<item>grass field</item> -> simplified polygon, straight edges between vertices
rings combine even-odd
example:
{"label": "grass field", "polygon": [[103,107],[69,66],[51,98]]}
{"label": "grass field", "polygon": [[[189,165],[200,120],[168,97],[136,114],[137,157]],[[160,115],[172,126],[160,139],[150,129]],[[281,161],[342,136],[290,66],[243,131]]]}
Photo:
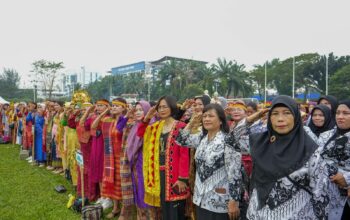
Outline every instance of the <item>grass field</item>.
{"label": "grass field", "polygon": [[[80,215],[76,214],[71,210],[66,208],[69,193],[72,193],[73,190],[70,183],[63,178],[62,176],[54,174],[44,168],[30,165],[26,160],[19,160],[19,146],[6,145],[0,144],[0,220],[15,220],[19,219],[32,220],[47,220],[56,219],[71,220],[80,219]],[[55,186],[62,184],[67,188],[67,192],[62,194],[57,193],[54,189]]]}

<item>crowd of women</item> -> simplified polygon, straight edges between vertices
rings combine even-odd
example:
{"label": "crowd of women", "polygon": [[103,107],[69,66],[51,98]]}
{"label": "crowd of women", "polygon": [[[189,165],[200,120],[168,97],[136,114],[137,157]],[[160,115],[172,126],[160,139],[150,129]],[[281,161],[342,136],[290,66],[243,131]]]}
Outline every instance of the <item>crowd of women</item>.
{"label": "crowd of women", "polygon": [[[173,96],[164,96],[154,103],[145,101],[129,104],[122,98],[116,98],[110,102],[104,99],[99,100],[94,103],[82,102],[61,103],[57,101],[48,101],[44,103],[21,103],[1,106],[1,115],[0,138],[5,141],[14,141],[30,151],[31,157],[29,162],[63,175],[77,187],[76,193],[81,197],[81,190],[89,200],[102,203],[107,199],[113,200],[114,206],[106,218],[132,219],[132,210],[136,207],[137,219],[162,219],[167,220],[198,219],[202,220],[241,219],[350,219],[350,100],[338,101],[334,96],[322,96],[314,106],[302,106],[290,97],[281,95],[273,99],[270,108],[237,100],[212,99],[205,94],[186,100],[181,106]],[[84,168],[81,175],[75,157],[76,151],[82,151]],[[84,177],[82,185],[80,175]]]}

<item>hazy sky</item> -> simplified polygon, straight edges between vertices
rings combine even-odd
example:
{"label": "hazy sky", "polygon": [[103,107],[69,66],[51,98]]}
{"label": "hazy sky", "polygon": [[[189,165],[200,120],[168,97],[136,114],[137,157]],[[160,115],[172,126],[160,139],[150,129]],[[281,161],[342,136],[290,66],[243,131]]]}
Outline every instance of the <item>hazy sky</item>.
{"label": "hazy sky", "polygon": [[262,63],[275,57],[284,58],[308,52],[317,52],[323,54],[333,51],[337,55],[350,54],[350,1],[324,0],[219,0],[172,0],[141,0],[137,1],[107,0],[94,1],[86,0],[21,0],[12,0],[0,2],[0,68],[14,68],[20,73],[26,86],[29,85],[27,76],[30,72],[32,62],[39,59],[63,61],[66,67],[65,71],[80,71],[81,66],[85,66],[87,71],[105,72],[116,66],[142,61],[152,61],[167,55],[214,62],[219,57],[234,59],[250,68],[254,64]]}

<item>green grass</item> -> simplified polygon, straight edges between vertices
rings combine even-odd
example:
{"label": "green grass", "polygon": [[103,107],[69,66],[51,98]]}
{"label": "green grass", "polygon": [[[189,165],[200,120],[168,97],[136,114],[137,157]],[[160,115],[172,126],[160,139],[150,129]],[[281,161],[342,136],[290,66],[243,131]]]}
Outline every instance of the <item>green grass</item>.
{"label": "green grass", "polygon": [[[52,173],[44,168],[30,165],[26,160],[19,160],[19,146],[6,145],[2,144],[0,146],[0,220],[34,219],[37,220],[43,219],[48,220],[70,219],[68,220],[80,219],[80,215],[75,213],[72,210],[65,208],[68,200],[68,194],[73,192],[72,185],[61,176]],[[67,188],[67,192],[62,194],[57,193],[54,189],[55,186],[62,184]]]}

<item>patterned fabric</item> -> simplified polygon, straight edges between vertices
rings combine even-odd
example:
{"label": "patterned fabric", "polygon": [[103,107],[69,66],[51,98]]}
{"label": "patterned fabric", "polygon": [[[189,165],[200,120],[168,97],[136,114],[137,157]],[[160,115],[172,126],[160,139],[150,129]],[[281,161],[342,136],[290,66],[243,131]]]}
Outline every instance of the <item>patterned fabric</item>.
{"label": "patterned fabric", "polygon": [[33,138],[32,127],[34,123],[34,117],[31,115],[34,113],[29,112],[26,117],[25,122],[25,143],[24,145],[25,149],[29,149],[32,148],[33,144]]}
{"label": "patterned fabric", "polygon": [[57,133],[56,138],[57,148],[56,146],[57,152],[57,157],[61,159],[64,151],[64,144],[63,146],[64,138],[64,127],[61,121],[63,117],[63,113],[61,113],[58,118],[60,119],[56,122],[57,124]]}
{"label": "patterned fabric", "polygon": [[305,132],[310,136],[308,137],[312,137],[310,138],[315,141],[317,143],[318,142],[318,138],[312,131],[308,126],[304,126],[304,127]]}
{"label": "patterned fabric", "polygon": [[247,218],[250,219],[267,219],[271,220],[298,219],[327,219],[329,208],[329,202],[328,189],[330,182],[328,178],[326,166],[320,154],[320,150],[318,148],[306,163],[299,169],[290,174],[289,177],[284,177],[278,180],[277,181],[272,189],[266,202],[263,204],[261,209],[257,209],[259,207],[256,188],[254,188],[252,193],[248,209]]}
{"label": "patterned fabric", "polygon": [[[128,139],[128,144],[127,155],[130,159],[129,161],[131,170],[133,186],[134,194],[134,202],[138,209],[138,215],[139,213],[142,220],[147,212],[145,212],[146,208],[150,208],[144,201],[145,190],[144,186],[143,169],[143,138],[145,133],[146,127],[149,125],[145,123],[135,123],[131,129]],[[131,132],[132,133],[137,136],[139,141],[141,142],[139,147],[136,152],[134,147],[132,147],[132,143],[135,143],[135,137],[130,137]],[[132,129],[136,129],[136,132],[132,132]],[[130,144],[129,140],[133,141]],[[134,149],[129,149],[130,146]],[[133,155],[132,152],[135,152]]]}
{"label": "patterned fabric", "polygon": [[[109,147],[112,147],[111,151],[114,152],[110,155],[114,158],[109,160],[114,162],[112,163],[105,163],[105,167],[108,164],[109,168],[104,169],[102,185],[102,191],[101,196],[109,198],[116,200],[121,200],[122,198],[121,182],[120,171],[120,159],[122,151],[121,152],[122,136],[123,134],[116,129],[116,120],[108,117],[102,121],[102,130],[103,136],[105,140],[104,144],[110,144],[109,146],[105,146],[105,153]],[[107,169],[109,173],[106,175],[111,175],[107,178],[105,177]],[[112,177],[112,181],[108,180]],[[106,137],[109,137],[107,142]],[[113,171],[113,173],[110,172]]]}
{"label": "patterned fabric", "polygon": [[265,124],[261,119],[257,121],[252,124],[249,128],[248,133],[251,134],[261,133],[267,130],[267,124]]}
{"label": "patterned fabric", "polygon": [[110,117],[104,117],[106,118],[102,119],[102,123],[101,125],[104,142],[104,162],[103,177],[103,181],[106,182],[113,183],[114,181],[114,168],[115,170],[114,161],[114,154],[111,136],[110,135],[112,134],[112,130],[115,126],[116,120]]}
{"label": "patterned fabric", "polygon": [[248,121],[244,118],[235,126],[231,132],[231,135],[227,137],[236,137],[237,140],[232,140],[234,139],[228,140],[227,141],[232,145],[236,142],[238,145],[240,149],[241,154],[250,154],[249,139],[249,128],[251,124],[247,122]]}
{"label": "patterned fabric", "polygon": [[172,186],[179,178],[184,179],[188,179],[189,171],[189,150],[180,146],[175,142],[180,130],[186,126],[186,124],[182,122],[176,121],[173,126],[166,141],[165,164],[165,186],[161,186],[160,181],[159,153],[160,141],[160,136],[164,121],[157,122],[147,127],[144,139],[143,155],[144,154],[143,166],[145,189],[145,203],[150,205],[160,207],[160,187],[164,187],[165,191],[165,202],[183,200],[189,196],[189,190],[180,194],[176,194],[173,190]]}
{"label": "patterned fabric", "polygon": [[[184,146],[196,148],[195,158],[196,166],[196,175],[193,200],[193,203],[202,208],[217,213],[228,213],[227,204],[229,200],[240,201],[241,191],[241,182],[242,178],[241,173],[241,155],[238,148],[238,143],[232,144],[226,143],[227,135],[220,131],[216,135],[211,141],[208,140],[208,136],[201,133],[191,135],[188,130],[183,129],[177,139],[178,143]],[[224,193],[218,191],[218,189],[224,189]]]}
{"label": "patterned fabric", "polygon": [[159,166],[159,149],[160,143],[159,143],[161,132],[165,121],[161,121],[147,127],[144,137],[144,144],[143,153],[144,157],[143,164],[143,168],[145,191],[145,203],[154,206],[160,207],[160,176],[159,171],[160,173]]}
{"label": "patterned fabric", "polygon": [[123,130],[122,145],[122,149],[120,161],[120,168],[121,182],[121,186],[123,202],[124,205],[130,205],[134,204],[133,186],[132,182],[130,164],[128,159],[127,150],[128,142],[127,144],[128,136],[128,135],[133,125],[133,122],[129,122]]}
{"label": "patterned fabric", "polygon": [[78,169],[77,165],[76,156],[76,151],[81,148],[80,147],[75,129],[67,127],[67,167],[69,168],[71,176],[72,176],[72,182],[74,186],[76,186],[78,181],[78,173],[77,169]]}
{"label": "patterned fabric", "polygon": [[[332,130],[328,131],[321,134],[318,139],[318,143],[322,151],[321,155],[327,163],[328,175],[330,176],[336,174],[337,172],[342,173],[348,185],[350,184],[350,132],[344,134],[335,136],[337,129]],[[330,208],[329,219],[339,219],[341,218],[345,203],[348,201],[348,204],[350,204],[350,200],[347,196],[347,192],[346,189],[340,189],[335,183],[331,183],[328,190],[330,194],[331,199]]]}

